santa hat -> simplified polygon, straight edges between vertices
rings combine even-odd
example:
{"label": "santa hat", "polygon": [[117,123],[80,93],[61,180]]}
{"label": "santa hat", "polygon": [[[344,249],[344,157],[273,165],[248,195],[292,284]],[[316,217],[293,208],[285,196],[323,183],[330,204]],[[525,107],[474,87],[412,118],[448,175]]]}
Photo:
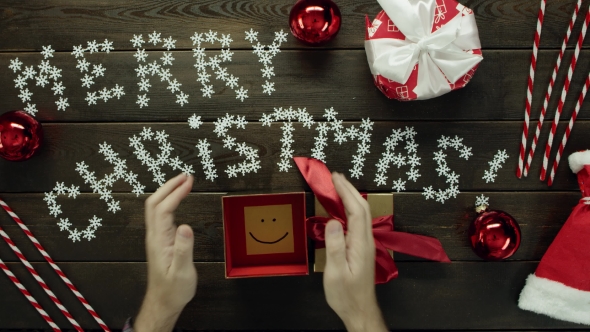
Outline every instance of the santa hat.
{"label": "santa hat", "polygon": [[525,286],[520,295],[518,304],[520,308],[549,316],[561,320],[590,325],[590,149],[572,154],[569,158],[570,169],[577,174],[579,184],[583,197],[571,214],[541,260],[535,272],[528,277]]}

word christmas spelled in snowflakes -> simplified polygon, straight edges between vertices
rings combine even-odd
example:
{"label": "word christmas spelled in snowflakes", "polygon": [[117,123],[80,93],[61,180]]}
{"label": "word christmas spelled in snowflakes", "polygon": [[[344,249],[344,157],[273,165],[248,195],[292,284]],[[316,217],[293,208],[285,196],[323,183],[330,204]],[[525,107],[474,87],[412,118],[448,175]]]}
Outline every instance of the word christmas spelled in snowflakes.
{"label": "word christmas spelled in snowflakes", "polygon": [[[349,177],[360,179],[367,173],[366,158],[371,153],[381,153],[375,166],[374,182],[379,186],[385,186],[398,192],[405,191],[407,182],[419,183],[425,171],[419,169],[424,159],[418,153],[419,146],[415,139],[418,134],[413,127],[393,128],[390,135],[386,137],[381,151],[372,151],[371,145],[374,122],[367,118],[358,123],[346,124],[338,118],[338,112],[333,108],[325,109],[322,117],[316,120],[305,108],[277,107],[270,113],[263,113],[259,121],[262,127],[280,126],[282,135],[279,159],[275,171],[288,172],[295,168],[292,159],[295,155],[295,130],[309,131],[314,142],[308,153],[302,153],[327,162],[327,149],[351,143],[354,147],[350,156]],[[214,121],[213,133],[217,136],[215,144],[221,140],[223,150],[237,152],[242,161],[232,164],[224,163],[225,170],[218,170],[209,139],[195,137],[195,149],[198,153],[197,165],[186,164],[174,151],[173,142],[165,131],[155,131],[147,127],[129,138],[129,146],[136,158],[150,174],[153,182],[160,186],[169,178],[179,172],[198,175],[202,169],[206,180],[213,181],[221,177],[229,179],[246,176],[251,173],[256,173],[262,169],[258,149],[247,142],[238,140],[234,132],[248,130],[249,122],[242,116],[227,113]],[[121,204],[112,194],[113,185],[119,181],[127,184],[130,192],[138,195],[143,194],[146,185],[138,181],[138,172],[130,169],[127,162],[107,141],[99,145],[99,152],[113,169],[100,176],[85,161],[78,161],[75,169],[84,181],[104,201],[106,212],[115,214],[121,210]],[[473,155],[472,148],[466,145],[461,137],[442,136],[438,141],[438,150],[434,152],[433,159],[437,165],[436,169],[425,172],[429,174],[436,174],[444,179],[445,187],[437,188],[433,185],[423,187],[423,195],[426,200],[432,199],[443,204],[449,199],[456,198],[459,193],[460,175],[450,169],[446,159],[454,153],[456,158],[467,160]],[[68,233],[68,238],[75,242],[85,239],[91,241],[105,216],[97,212],[91,214],[84,228],[76,227],[63,210],[60,201],[67,199],[75,199],[80,193],[79,186],[58,182],[52,191],[45,193],[45,199],[50,215],[56,218],[59,229]],[[200,116],[194,114],[187,119],[187,126],[198,133],[202,131],[203,122]],[[504,151],[499,151],[489,163],[492,171],[496,172],[507,157]],[[156,144],[160,153],[149,153],[144,144]],[[391,173],[404,174],[389,180]]]}

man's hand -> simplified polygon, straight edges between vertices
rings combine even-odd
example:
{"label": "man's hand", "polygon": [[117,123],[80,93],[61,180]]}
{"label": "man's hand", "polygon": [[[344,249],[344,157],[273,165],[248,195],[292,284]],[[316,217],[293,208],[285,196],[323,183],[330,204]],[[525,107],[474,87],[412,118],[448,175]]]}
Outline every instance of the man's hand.
{"label": "man's hand", "polygon": [[193,261],[193,249],[194,237],[191,227],[187,225],[176,226],[174,222],[174,211],[191,190],[193,182],[193,177],[182,174],[170,180],[147,199],[145,203],[146,237],[146,251],[148,266],[148,283],[146,295],[139,314],[136,319],[134,329],[139,332],[150,331],[171,331],[185,305],[193,298],[196,292],[197,280],[197,273]]}
{"label": "man's hand", "polygon": [[323,281],[327,302],[343,321],[348,331],[387,331],[376,299],[374,282],[375,264],[375,248],[372,230],[372,221],[368,203],[342,174],[333,173],[332,178],[336,190],[343,202],[346,212],[348,222],[347,226],[348,232],[345,237],[341,224],[335,220],[328,221],[325,231],[325,236],[327,259]]}

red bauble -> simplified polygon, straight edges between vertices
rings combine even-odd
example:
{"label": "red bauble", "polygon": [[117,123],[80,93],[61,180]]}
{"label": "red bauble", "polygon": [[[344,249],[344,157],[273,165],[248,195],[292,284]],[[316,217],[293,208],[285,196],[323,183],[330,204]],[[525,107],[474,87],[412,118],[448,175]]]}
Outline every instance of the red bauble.
{"label": "red bauble", "polygon": [[28,114],[22,111],[12,111],[0,115],[0,156],[8,160],[15,161],[22,161],[28,159],[37,151],[40,146],[43,136],[41,124]]}
{"label": "red bauble", "polygon": [[332,39],[339,31],[341,23],[341,14],[336,4],[330,0],[299,0],[291,10],[289,19],[291,32],[298,39],[310,45],[318,45],[326,42]]}
{"label": "red bauble", "polygon": [[489,211],[485,208],[472,223],[469,229],[469,237],[471,245],[476,254],[483,259],[496,261],[505,259],[513,255],[517,250],[520,244],[521,238],[521,232],[518,223],[507,212],[493,210]]}

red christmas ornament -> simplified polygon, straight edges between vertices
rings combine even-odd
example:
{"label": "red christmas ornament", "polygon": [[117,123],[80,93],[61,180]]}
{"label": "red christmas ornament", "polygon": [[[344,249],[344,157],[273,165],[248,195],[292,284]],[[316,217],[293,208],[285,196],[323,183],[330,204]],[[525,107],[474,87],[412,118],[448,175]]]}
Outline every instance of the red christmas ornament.
{"label": "red christmas ornament", "polygon": [[310,45],[318,45],[326,42],[332,39],[339,31],[341,23],[341,14],[336,4],[330,0],[299,0],[291,10],[289,19],[291,32],[298,39]]}
{"label": "red christmas ornament", "polygon": [[475,220],[471,224],[469,230],[469,237],[472,248],[477,255],[486,260],[496,261],[505,259],[513,255],[517,250],[520,244],[521,238],[521,232],[518,223],[506,212],[494,210],[488,210],[486,204],[475,209],[479,214]]}
{"label": "red christmas ornament", "polygon": [[0,115],[0,156],[11,161],[22,161],[28,159],[37,151],[40,146],[43,136],[41,124],[28,114],[22,111],[12,111]]}

